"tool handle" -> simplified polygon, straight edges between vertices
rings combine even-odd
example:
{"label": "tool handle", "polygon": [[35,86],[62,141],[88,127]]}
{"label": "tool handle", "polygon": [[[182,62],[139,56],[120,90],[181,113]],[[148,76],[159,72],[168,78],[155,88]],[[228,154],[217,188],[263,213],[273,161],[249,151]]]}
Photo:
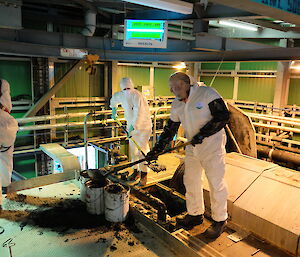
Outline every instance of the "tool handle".
{"label": "tool handle", "polygon": [[[104,176],[108,176],[109,174],[114,173],[121,170],[131,167],[135,165],[146,161],[147,162],[151,160],[152,159],[147,158],[143,158],[143,159],[138,160],[134,162],[130,162],[126,164],[122,164],[116,167],[115,167],[104,175]],[[166,153],[168,153],[170,152],[186,146],[191,144],[191,141],[189,141],[185,143],[169,149],[164,150],[163,152],[159,153],[153,157],[157,157]]]}
{"label": "tool handle", "polygon": [[[154,156],[157,157],[166,153],[168,153],[178,149],[186,146],[191,144],[191,141],[189,141],[185,143],[169,149],[164,150],[163,152],[159,153],[156,155]],[[150,161],[149,158],[144,158],[139,160],[138,160],[134,162],[131,162],[122,166],[122,169],[124,169],[135,165],[145,161]],[[120,167],[121,169],[121,166]]]}
{"label": "tool handle", "polygon": [[145,158],[146,156],[146,155],[142,150],[140,146],[138,144],[133,138],[133,137],[129,135],[129,133],[123,125],[118,119],[115,119],[116,122],[119,126],[127,135],[128,139],[129,139],[135,144],[138,149],[142,154]]}

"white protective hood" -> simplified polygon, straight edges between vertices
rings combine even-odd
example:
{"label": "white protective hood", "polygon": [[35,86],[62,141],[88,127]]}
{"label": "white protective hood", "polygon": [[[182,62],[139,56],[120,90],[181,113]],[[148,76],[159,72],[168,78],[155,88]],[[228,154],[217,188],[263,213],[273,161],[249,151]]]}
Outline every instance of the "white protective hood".
{"label": "white protective hood", "polygon": [[1,87],[0,102],[3,106],[7,108],[10,113],[12,109],[12,107],[10,92],[10,87],[7,81],[5,80],[1,80],[2,84]]}

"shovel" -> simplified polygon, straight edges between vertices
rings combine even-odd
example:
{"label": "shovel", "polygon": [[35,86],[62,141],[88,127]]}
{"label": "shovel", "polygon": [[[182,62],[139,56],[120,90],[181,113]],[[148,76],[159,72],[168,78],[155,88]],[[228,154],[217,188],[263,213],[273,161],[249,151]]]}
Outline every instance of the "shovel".
{"label": "shovel", "polygon": [[102,168],[99,169],[87,170],[88,174],[90,178],[95,180],[100,179],[109,175],[113,173],[115,173],[121,170],[131,167],[135,165],[147,161],[145,162],[149,162],[154,159],[158,158],[158,156],[168,153],[173,151],[191,144],[191,142],[189,141],[185,143],[169,149],[164,150],[163,152],[159,153],[152,158],[145,158],[132,162],[122,163],[124,164],[112,165],[106,166]]}

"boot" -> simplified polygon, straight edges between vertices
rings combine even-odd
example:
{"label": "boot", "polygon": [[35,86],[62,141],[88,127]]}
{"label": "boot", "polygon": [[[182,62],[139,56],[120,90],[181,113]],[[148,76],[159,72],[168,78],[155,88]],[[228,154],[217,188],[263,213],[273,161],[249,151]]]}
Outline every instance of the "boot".
{"label": "boot", "polygon": [[227,222],[226,220],[224,221],[219,221],[221,222],[213,221],[212,225],[202,234],[207,238],[212,239],[218,238],[223,232],[226,226]]}
{"label": "boot", "polygon": [[203,215],[194,215],[186,214],[181,217],[177,217],[176,220],[177,224],[185,228],[190,229],[197,225],[199,225],[203,223]]}
{"label": "boot", "polygon": [[140,172],[136,169],[134,169],[133,173],[129,176],[128,176],[127,180],[130,181],[137,181],[140,177]]}
{"label": "boot", "polygon": [[142,171],[141,174],[140,183],[139,181],[139,186],[146,186],[147,182],[147,174],[149,173],[145,172]]}

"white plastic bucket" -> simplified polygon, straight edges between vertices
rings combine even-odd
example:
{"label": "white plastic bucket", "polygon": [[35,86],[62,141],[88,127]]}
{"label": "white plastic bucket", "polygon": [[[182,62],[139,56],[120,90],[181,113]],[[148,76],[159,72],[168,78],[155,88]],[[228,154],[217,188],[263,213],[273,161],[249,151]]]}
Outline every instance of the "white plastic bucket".
{"label": "white plastic bucket", "polygon": [[81,172],[79,179],[80,195],[80,200],[85,202],[86,200],[86,187],[85,183],[90,180],[90,179],[86,171],[82,171],[84,172]]}
{"label": "white plastic bucket", "polygon": [[129,195],[130,191],[128,187],[123,186],[119,184],[110,184],[104,188],[105,213],[105,217],[107,221],[114,222],[124,222],[127,217],[129,210]]}
{"label": "white plastic bucket", "polygon": [[85,199],[87,210],[90,214],[92,214],[99,215],[104,213],[104,187],[105,185],[97,183],[97,182],[90,180],[85,183],[86,191],[86,195]]}

